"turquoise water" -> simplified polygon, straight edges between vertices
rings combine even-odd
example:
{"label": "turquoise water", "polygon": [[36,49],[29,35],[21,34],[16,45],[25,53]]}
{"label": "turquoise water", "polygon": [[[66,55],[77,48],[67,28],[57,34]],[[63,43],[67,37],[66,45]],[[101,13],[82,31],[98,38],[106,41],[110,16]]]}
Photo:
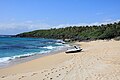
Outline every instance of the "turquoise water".
{"label": "turquoise water", "polygon": [[64,46],[64,44],[60,43],[60,40],[47,39],[39,38],[21,38],[5,37],[0,37],[0,63],[2,63],[11,59],[15,59],[16,57],[27,56],[33,55],[36,54],[44,54],[49,52],[53,50],[59,49],[59,48]]}

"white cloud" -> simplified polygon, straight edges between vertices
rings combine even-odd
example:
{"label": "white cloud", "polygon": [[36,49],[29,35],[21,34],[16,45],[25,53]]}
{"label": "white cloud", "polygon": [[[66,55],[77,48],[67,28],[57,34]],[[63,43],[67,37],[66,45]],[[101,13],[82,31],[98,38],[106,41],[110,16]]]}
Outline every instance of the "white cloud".
{"label": "white cloud", "polygon": [[0,23],[0,34],[16,34],[24,32],[29,31],[40,29],[46,29],[55,28],[59,28],[73,26],[79,26],[94,25],[98,25],[111,23],[120,21],[120,19],[114,21],[110,19],[108,20],[106,20],[103,22],[87,23],[83,23],[73,24],[67,24],[53,25],[55,26],[51,25],[50,25],[43,23],[36,22],[32,21],[18,22],[14,22],[4,23]]}
{"label": "white cloud", "polygon": [[9,29],[23,28],[26,28],[30,30],[31,29],[46,29],[50,27],[48,24],[42,23],[35,23],[32,21],[27,21],[23,22],[16,22],[4,23],[0,23],[0,30]]}
{"label": "white cloud", "polygon": [[13,34],[15,34],[20,33],[26,31],[30,31],[40,29],[46,29],[50,28],[50,25],[43,23],[35,23],[31,21],[27,21],[25,22],[14,22],[4,23],[0,23],[0,34],[10,34],[8,33]]}
{"label": "white cloud", "polygon": [[120,19],[116,20],[109,19],[108,21],[108,19],[102,22],[89,23],[84,23],[72,24],[61,24],[57,26],[53,26],[53,28],[59,28],[72,26],[88,26],[86,25],[90,26],[95,25],[107,24],[116,22],[120,21]]}

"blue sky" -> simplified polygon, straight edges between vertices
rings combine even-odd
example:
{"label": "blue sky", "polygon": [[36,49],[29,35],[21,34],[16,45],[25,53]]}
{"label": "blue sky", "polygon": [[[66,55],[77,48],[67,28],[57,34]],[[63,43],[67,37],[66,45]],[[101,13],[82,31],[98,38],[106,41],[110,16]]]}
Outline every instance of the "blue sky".
{"label": "blue sky", "polygon": [[27,31],[30,31],[38,29],[46,29],[56,27],[56,28],[63,27],[71,25],[81,25],[92,24],[96,23],[97,24],[105,22],[115,21],[120,19],[120,0],[0,0],[0,34],[15,34]]}

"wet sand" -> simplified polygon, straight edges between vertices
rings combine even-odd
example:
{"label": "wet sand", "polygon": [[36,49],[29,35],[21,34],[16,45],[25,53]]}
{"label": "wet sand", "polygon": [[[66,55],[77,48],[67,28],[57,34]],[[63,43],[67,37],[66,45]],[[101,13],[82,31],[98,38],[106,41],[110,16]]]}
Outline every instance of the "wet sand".
{"label": "wet sand", "polygon": [[57,54],[47,56],[33,60],[28,62],[22,63],[17,65],[2,69],[0,69],[0,80],[120,80],[120,41],[116,41],[112,40],[108,41],[98,40],[97,41],[85,42],[77,42],[74,44],[80,45],[83,49],[83,51],[78,53],[65,54],[64,52],[60,52]]}

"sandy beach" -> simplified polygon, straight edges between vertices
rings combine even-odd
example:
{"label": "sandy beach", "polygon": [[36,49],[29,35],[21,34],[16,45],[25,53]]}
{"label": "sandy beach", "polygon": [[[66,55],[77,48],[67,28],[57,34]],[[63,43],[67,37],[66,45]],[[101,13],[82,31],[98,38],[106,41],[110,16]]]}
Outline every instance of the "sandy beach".
{"label": "sandy beach", "polygon": [[96,40],[98,41],[82,42],[77,42],[74,44],[80,45],[83,50],[82,52],[76,53],[67,54],[64,52],[60,52],[57,54],[47,56],[23,63],[19,64],[6,68],[0,69],[0,80],[120,80],[120,41],[108,40],[110,41],[102,40]]}

